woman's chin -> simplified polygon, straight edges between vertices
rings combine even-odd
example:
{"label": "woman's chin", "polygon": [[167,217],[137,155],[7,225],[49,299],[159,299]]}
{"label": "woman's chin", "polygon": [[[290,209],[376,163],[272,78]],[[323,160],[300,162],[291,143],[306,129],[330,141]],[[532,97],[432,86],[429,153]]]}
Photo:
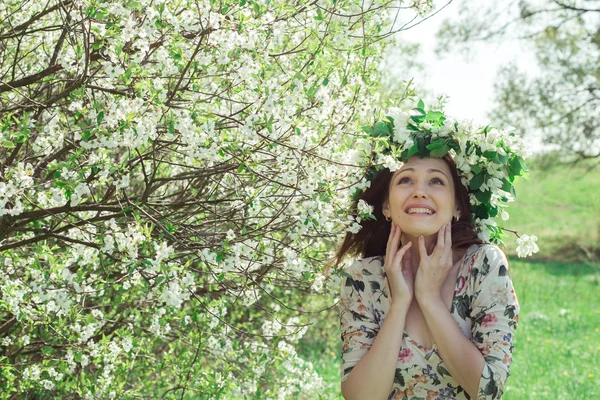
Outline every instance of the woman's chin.
{"label": "woman's chin", "polygon": [[400,226],[403,233],[404,234],[411,237],[418,237],[422,235],[426,237],[438,234],[440,227],[437,228],[433,227],[420,227],[408,226],[404,227]]}

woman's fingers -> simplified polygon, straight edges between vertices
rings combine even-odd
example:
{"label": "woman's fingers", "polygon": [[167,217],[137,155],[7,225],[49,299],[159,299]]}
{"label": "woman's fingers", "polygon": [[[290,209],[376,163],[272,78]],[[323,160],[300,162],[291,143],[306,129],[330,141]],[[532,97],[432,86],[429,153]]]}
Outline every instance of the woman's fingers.
{"label": "woman's fingers", "polygon": [[394,263],[396,254],[400,243],[401,235],[401,229],[392,222],[392,226],[386,249],[386,258],[385,256],[386,265]]}
{"label": "woman's fingers", "polygon": [[390,236],[389,234],[386,250],[386,264],[392,261],[394,256],[393,245],[396,232],[396,227],[394,223],[392,221],[391,227]]}
{"label": "woman's fingers", "polygon": [[427,251],[429,255],[433,253],[434,249],[435,249],[436,243],[431,243],[428,248]]}
{"label": "woman's fingers", "polygon": [[442,225],[442,226],[438,232],[437,242],[435,247],[434,249],[434,253],[436,253],[440,256],[443,254],[445,246],[444,247],[445,235],[445,231],[446,225]]}
{"label": "woman's fingers", "polygon": [[407,250],[412,246],[412,242],[409,241],[406,245],[403,246],[398,250],[394,259],[394,265],[398,265],[401,269],[403,268],[402,264],[402,260]]}
{"label": "woman's fingers", "polygon": [[444,254],[447,259],[448,259],[450,264],[452,264],[452,243],[451,228],[451,224],[449,223],[445,231],[445,239],[444,237],[445,249]]}
{"label": "woman's fingers", "polygon": [[418,239],[419,251],[420,257],[422,262],[428,255],[427,252],[425,248],[425,241],[423,235],[420,235]]}

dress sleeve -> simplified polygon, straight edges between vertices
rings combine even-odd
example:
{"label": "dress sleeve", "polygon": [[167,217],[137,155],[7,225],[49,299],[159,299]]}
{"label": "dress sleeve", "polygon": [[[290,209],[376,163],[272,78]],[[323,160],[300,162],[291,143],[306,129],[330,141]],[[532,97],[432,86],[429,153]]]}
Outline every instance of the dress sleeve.
{"label": "dress sleeve", "polygon": [[363,267],[362,260],[358,259],[343,274],[341,282],[339,309],[341,332],[341,339],[343,343],[342,349],[341,382],[345,381],[354,367],[371,347],[380,328],[374,317],[370,299],[370,289],[364,276],[371,273]]}
{"label": "dress sleeve", "polygon": [[484,356],[485,362],[480,379],[477,400],[500,399],[510,372],[510,364],[512,360],[513,342],[513,335],[518,323],[519,306],[508,271],[508,261],[503,251],[494,245],[486,245],[479,251],[483,253],[478,255],[472,270],[473,284],[471,316],[472,324],[472,340]]}

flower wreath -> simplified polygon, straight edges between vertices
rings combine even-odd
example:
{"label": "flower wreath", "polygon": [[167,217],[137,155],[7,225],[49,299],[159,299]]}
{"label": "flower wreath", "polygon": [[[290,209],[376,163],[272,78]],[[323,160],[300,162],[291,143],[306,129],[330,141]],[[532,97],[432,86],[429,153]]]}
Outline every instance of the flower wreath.
{"label": "flower wreath", "polygon": [[[367,169],[363,185],[358,186],[352,196],[354,200],[358,198],[364,188],[369,186],[381,169],[388,168],[392,172],[400,168],[412,156],[441,158],[449,154],[453,159],[462,183],[468,190],[472,213],[472,219],[480,239],[486,242],[502,244],[503,231],[508,229],[499,227],[494,219],[499,215],[503,221],[508,220],[507,203],[514,201],[516,196],[513,184],[516,177],[528,172],[523,159],[529,155],[522,139],[514,133],[514,128],[508,127],[502,130],[487,126],[475,126],[469,121],[458,121],[448,117],[442,111],[432,110],[426,111],[422,100],[409,113],[397,108],[390,109],[387,116],[373,125],[362,127],[368,142],[363,141],[363,147]],[[510,231],[516,234],[518,243],[517,252],[520,257],[529,256],[539,250],[536,244],[537,236],[521,235],[514,231]],[[374,219],[373,208],[363,200],[359,200],[357,223],[362,219]]]}

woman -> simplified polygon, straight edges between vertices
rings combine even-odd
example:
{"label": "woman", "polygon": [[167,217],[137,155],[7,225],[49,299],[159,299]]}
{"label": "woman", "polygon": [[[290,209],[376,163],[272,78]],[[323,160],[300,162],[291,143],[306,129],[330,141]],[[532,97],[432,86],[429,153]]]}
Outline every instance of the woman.
{"label": "woman", "polygon": [[[343,346],[342,363],[342,393],[345,399],[500,399],[508,376],[513,347],[513,332],[517,324],[519,307],[508,272],[508,262],[503,252],[497,246],[481,241],[481,222],[475,227],[472,221],[472,203],[494,213],[492,205],[470,197],[475,187],[455,165],[456,151],[448,152],[442,157],[431,157],[432,151],[425,150],[393,168],[379,170],[370,186],[355,200],[354,207],[362,201],[373,206],[373,219],[361,221],[361,230],[355,234],[349,233],[337,254],[338,263],[347,253],[361,255],[346,272],[342,284],[340,310]],[[407,139],[413,144],[422,139],[430,149],[436,148],[435,124],[424,118],[415,122],[409,121],[413,134]],[[454,135],[458,144],[462,133],[455,123]],[[397,139],[399,128],[392,125],[390,130]],[[468,146],[455,146],[468,154]],[[436,124],[444,126],[444,118]]]}

